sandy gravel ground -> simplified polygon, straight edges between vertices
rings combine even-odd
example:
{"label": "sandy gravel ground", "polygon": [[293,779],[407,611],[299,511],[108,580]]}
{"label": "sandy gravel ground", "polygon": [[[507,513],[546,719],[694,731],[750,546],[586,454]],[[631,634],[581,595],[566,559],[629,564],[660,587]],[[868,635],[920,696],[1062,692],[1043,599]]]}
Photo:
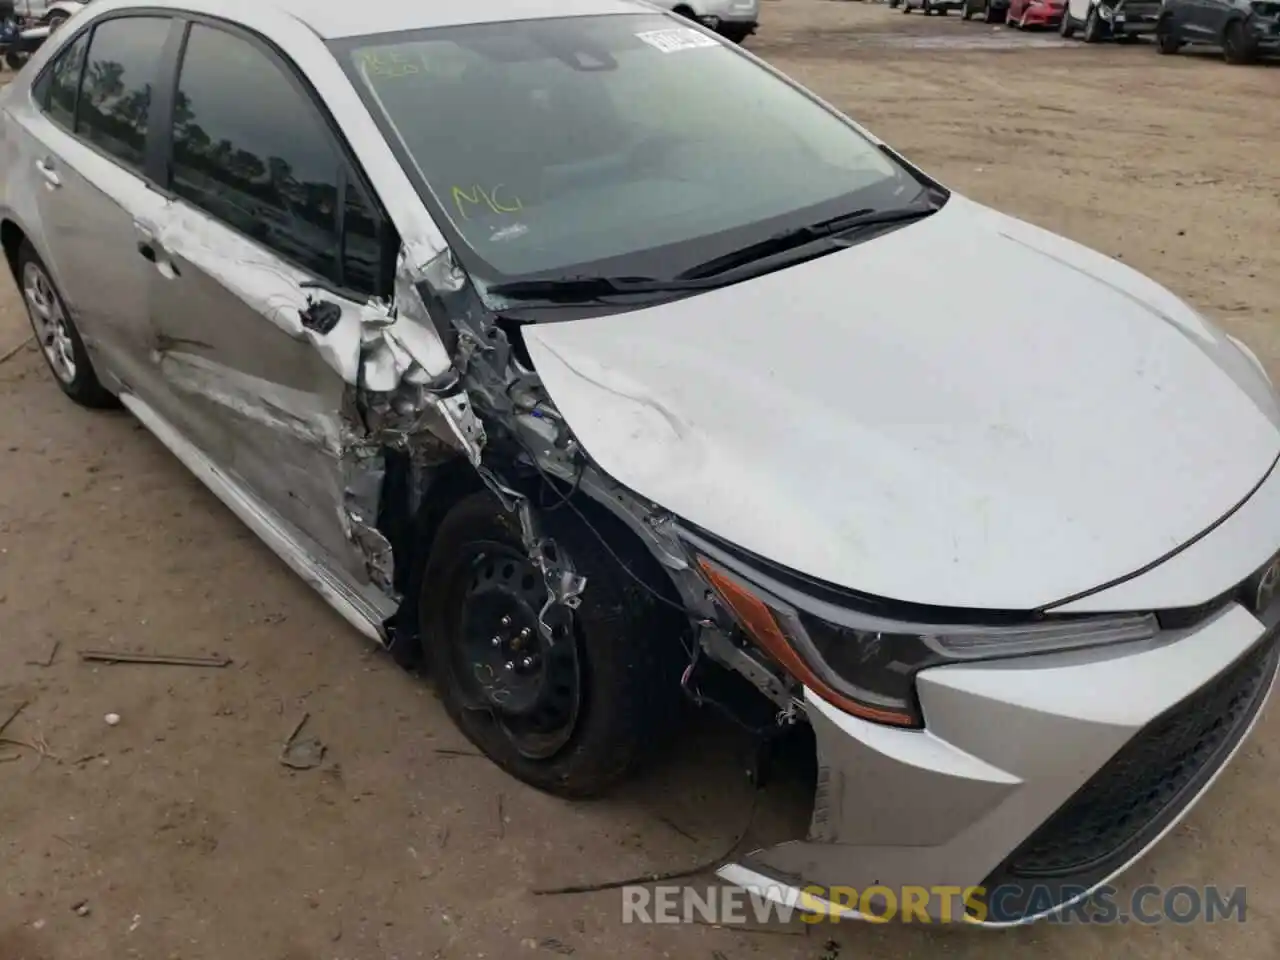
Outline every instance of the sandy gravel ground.
{"label": "sandy gravel ground", "polygon": [[[538,956],[818,960],[944,956],[965,960],[1015,948],[1024,959],[1274,957],[1280,936],[1276,713],[1273,708],[1233,767],[1187,823],[1131,875],[1131,882],[1248,885],[1247,924],[1034,928],[1007,934],[854,926],[739,932],[700,926],[623,926],[617,893],[536,898],[530,888],[685,866],[718,854],[742,827],[751,804],[743,743],[714,719],[693,723],[675,753],[618,799],[571,806],[523,788],[480,759],[447,753],[465,747],[426,683],[405,675],[351,632],[129,417],[80,411],[62,398],[30,347],[0,366],[0,720],[20,701],[29,704],[4,734],[36,748],[0,746],[0,960],[306,960]],[[823,93],[954,188],[1114,255],[1153,275],[1252,345],[1276,375],[1280,362],[1280,68],[1228,68],[1212,53],[1159,58],[1150,47],[1088,46],[942,17],[903,16],[882,6],[829,0],[767,0],[762,31],[749,48]],[[803,785],[784,777],[763,794],[751,838],[766,843],[803,827],[808,811]],[[231,656],[227,669],[81,664],[82,648],[152,649]],[[305,712],[308,735],[328,747],[321,768],[293,772],[277,762],[281,743]],[[7,279],[0,294],[0,355],[24,340],[26,319]]]}

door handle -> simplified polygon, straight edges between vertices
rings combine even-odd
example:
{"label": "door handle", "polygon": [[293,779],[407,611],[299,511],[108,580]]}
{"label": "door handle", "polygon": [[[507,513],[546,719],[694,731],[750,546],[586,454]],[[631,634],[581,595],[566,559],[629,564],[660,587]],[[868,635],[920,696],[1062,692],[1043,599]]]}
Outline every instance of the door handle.
{"label": "door handle", "polygon": [[143,230],[144,238],[137,241],[137,250],[144,259],[156,265],[160,273],[169,280],[182,275],[177,266],[167,254],[164,248],[149,235],[149,231]]}
{"label": "door handle", "polygon": [[61,180],[51,161],[48,158],[37,160],[35,165],[37,170],[45,181],[47,185],[51,190],[61,186]]}

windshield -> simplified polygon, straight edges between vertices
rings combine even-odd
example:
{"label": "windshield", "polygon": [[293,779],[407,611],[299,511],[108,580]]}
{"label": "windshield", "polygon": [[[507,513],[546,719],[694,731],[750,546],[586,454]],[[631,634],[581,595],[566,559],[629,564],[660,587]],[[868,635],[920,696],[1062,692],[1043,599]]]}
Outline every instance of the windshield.
{"label": "windshield", "polygon": [[426,199],[464,243],[463,262],[488,280],[579,272],[586,265],[610,264],[610,270],[662,276],[762,239],[782,229],[849,211],[900,207],[920,195],[923,186],[841,118],[720,41],[660,13],[560,18],[440,28],[343,40],[336,50]]}

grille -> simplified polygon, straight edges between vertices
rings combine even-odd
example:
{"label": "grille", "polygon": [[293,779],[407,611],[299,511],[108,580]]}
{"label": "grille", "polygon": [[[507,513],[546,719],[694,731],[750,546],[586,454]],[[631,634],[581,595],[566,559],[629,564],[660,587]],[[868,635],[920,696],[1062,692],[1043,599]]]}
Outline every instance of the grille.
{"label": "grille", "polygon": [[[1050,886],[1061,891],[1054,903],[1045,903],[1042,889],[1033,912],[1049,909],[1084,892],[1139,853],[1188,804],[1239,741],[1264,699],[1278,659],[1275,632],[1231,667],[1138,733],[983,883],[990,890],[1006,884]],[[1024,896],[1004,898],[1002,908],[1017,913]]]}

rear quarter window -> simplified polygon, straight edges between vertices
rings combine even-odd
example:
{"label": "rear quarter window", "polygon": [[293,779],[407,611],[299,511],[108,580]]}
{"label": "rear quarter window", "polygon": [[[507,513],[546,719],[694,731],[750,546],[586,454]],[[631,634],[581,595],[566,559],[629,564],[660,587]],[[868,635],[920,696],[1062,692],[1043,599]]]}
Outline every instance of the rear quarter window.
{"label": "rear quarter window", "polygon": [[101,21],[93,30],[82,81],[74,132],[138,173],[143,170],[151,102],[171,21],[161,17],[131,16]]}

